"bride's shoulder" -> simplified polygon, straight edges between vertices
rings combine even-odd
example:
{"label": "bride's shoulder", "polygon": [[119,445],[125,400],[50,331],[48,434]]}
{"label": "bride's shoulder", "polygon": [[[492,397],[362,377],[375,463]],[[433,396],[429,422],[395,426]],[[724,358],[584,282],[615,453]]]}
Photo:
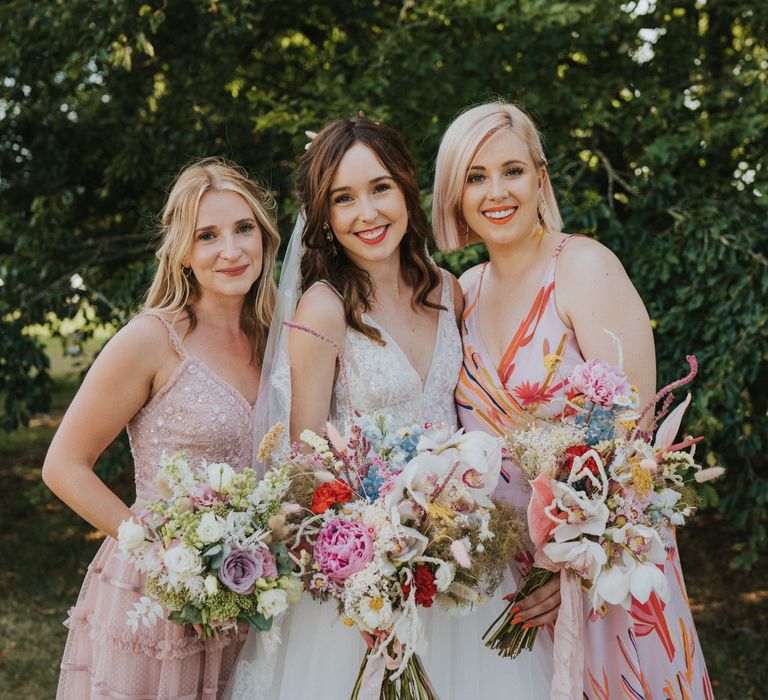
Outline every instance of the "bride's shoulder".
{"label": "bride's shoulder", "polygon": [[346,321],[343,301],[338,291],[325,282],[316,282],[300,297],[296,310],[295,321],[300,324],[305,325],[335,340],[343,339],[346,332]]}

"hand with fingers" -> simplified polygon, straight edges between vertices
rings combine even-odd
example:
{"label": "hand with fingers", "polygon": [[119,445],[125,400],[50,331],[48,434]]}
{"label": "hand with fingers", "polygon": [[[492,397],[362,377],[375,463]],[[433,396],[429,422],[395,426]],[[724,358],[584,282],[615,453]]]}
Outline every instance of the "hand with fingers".
{"label": "hand with fingers", "polygon": [[[547,624],[552,623],[556,620],[560,604],[560,573],[553,575],[546,583],[529,595],[517,601],[509,612],[512,624],[521,624],[524,630],[533,627],[540,627]],[[505,596],[504,600],[514,600],[519,593],[515,592]]]}

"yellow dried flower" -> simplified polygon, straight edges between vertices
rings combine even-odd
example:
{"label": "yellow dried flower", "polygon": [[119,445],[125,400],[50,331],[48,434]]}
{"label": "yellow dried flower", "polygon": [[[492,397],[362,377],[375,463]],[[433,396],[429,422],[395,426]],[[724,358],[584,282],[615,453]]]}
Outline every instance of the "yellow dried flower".
{"label": "yellow dried flower", "polygon": [[547,372],[554,372],[559,365],[562,360],[562,355],[550,353],[545,355],[544,360],[544,367]]}
{"label": "yellow dried flower", "polygon": [[344,624],[349,627],[353,627],[355,626],[355,622],[352,618],[348,617],[345,617],[343,621]]}
{"label": "yellow dried flower", "polygon": [[267,461],[275,449],[275,446],[281,442],[284,434],[285,429],[283,423],[277,423],[269,430],[260,443],[257,455],[258,462],[263,462]]}
{"label": "yellow dried flower", "polygon": [[627,431],[630,431],[634,429],[637,424],[635,420],[629,419],[621,419],[617,422]]}
{"label": "yellow dried flower", "polygon": [[651,489],[653,482],[651,473],[647,470],[639,465],[639,463],[634,463],[631,468],[633,485],[635,490],[639,496],[644,496],[648,494]]}

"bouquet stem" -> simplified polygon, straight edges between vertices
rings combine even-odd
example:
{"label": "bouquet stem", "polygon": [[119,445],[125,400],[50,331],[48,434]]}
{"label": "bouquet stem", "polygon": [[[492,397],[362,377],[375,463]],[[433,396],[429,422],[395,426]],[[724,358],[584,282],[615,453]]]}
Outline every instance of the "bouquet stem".
{"label": "bouquet stem", "polygon": [[482,638],[486,640],[485,644],[488,648],[497,650],[500,656],[511,658],[517,657],[523,649],[532,650],[537,636],[538,627],[534,626],[524,630],[521,623],[511,623],[514,616],[510,614],[510,610],[520,601],[530,595],[552,579],[554,573],[548,570],[539,568],[532,568],[516,595],[487,629]]}
{"label": "bouquet stem", "polygon": [[385,669],[382,684],[375,699],[360,695],[368,662],[373,650],[368,650],[362,661],[350,700],[440,700],[429,679],[422,663],[417,655],[411,656],[406,665],[406,669],[396,680],[391,678],[395,671]]}

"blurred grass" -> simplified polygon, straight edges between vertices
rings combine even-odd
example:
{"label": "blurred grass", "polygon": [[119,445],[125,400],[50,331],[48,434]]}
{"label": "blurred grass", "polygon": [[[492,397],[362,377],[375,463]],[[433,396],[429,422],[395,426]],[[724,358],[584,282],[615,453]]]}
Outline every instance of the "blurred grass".
{"label": "blurred grass", "polygon": [[[40,470],[48,445],[59,420],[79,381],[71,359],[58,358],[55,394],[50,416],[37,417],[30,427],[7,435],[0,434],[0,563],[0,700],[37,700],[54,697],[59,664],[67,632],[63,625],[68,610],[75,602],[86,568],[102,541],[102,535],[80,519],[49,492],[40,480]],[[736,539],[715,512],[704,512],[678,535],[688,592],[717,700],[762,700],[768,679],[768,561],[761,561],[751,572],[731,571],[726,565],[731,556],[728,543]],[[132,476],[127,470],[109,483],[128,503],[132,500]]]}

